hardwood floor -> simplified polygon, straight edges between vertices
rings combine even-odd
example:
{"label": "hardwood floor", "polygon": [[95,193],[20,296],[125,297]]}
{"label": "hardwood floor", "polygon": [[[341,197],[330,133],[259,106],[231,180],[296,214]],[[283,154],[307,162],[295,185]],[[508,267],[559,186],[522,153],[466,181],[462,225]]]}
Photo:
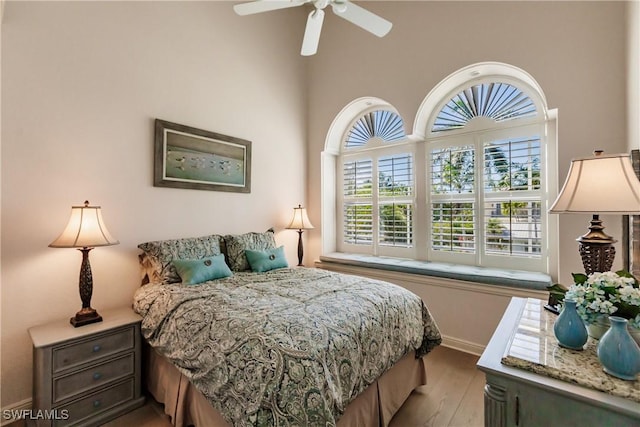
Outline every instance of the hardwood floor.
{"label": "hardwood floor", "polygon": [[172,427],[169,417],[164,414],[161,405],[156,402],[150,397],[148,397],[147,402],[144,406],[103,425],[103,427],[128,427],[132,426],[139,427]]}
{"label": "hardwood floor", "polygon": [[[440,346],[433,350],[425,359],[427,366],[427,385],[416,388],[391,422],[389,427],[482,427],[484,423],[483,402],[484,375],[475,367],[479,357]],[[106,424],[105,427],[170,427],[171,425],[167,417],[163,414],[161,406],[149,397],[147,403],[142,407]],[[11,423],[11,427],[22,426],[18,423]]]}
{"label": "hardwood floor", "polygon": [[475,367],[479,357],[441,346],[433,350],[425,359],[427,366],[427,384],[416,388],[390,423],[390,427],[482,427],[484,423],[484,396],[483,392],[485,381],[484,374]]}

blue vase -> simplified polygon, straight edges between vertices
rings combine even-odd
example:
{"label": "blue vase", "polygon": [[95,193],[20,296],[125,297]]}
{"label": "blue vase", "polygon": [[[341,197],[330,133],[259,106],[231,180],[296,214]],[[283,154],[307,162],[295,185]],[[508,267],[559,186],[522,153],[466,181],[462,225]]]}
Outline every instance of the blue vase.
{"label": "blue vase", "polygon": [[571,299],[565,299],[562,311],[554,323],[554,333],[561,347],[577,350],[582,350],[584,345],[587,341],[588,335],[586,327],[582,319],[576,311],[576,301]]}
{"label": "blue vase", "polygon": [[627,327],[627,319],[615,316],[609,316],[610,328],[602,337],[598,343],[597,354],[605,372],[613,376],[626,380],[636,380],[638,372],[640,374],[640,349],[629,333]]}

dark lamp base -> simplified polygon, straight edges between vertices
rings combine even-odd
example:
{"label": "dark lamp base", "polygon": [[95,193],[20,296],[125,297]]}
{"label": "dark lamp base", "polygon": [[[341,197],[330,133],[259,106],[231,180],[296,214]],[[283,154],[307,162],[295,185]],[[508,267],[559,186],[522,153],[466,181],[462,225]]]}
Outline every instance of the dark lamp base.
{"label": "dark lamp base", "polygon": [[586,274],[589,275],[595,272],[606,272],[611,270],[615,256],[615,247],[612,245],[617,241],[603,232],[604,228],[598,214],[594,214],[590,224],[588,233],[578,238],[579,246],[579,251]]}
{"label": "dark lamp base", "polygon": [[301,229],[297,230],[297,231],[299,235],[298,244],[298,265],[296,266],[300,267],[303,266],[303,261],[302,263],[303,257],[303,251],[302,234],[304,230]]}
{"label": "dark lamp base", "polygon": [[70,318],[70,322],[74,327],[78,327],[93,323],[100,322],[104,319],[99,315],[95,309],[91,308],[84,308],[76,313],[75,317]]}
{"label": "dark lamp base", "polygon": [[579,251],[586,274],[589,275],[596,272],[606,272],[611,270],[615,256],[615,247],[611,244],[591,244],[579,243]]}

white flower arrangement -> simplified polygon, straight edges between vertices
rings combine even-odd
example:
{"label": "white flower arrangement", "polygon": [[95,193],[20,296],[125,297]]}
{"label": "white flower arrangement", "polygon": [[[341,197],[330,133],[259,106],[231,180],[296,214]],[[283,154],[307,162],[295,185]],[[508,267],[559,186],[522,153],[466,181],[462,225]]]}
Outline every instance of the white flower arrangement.
{"label": "white flower arrangement", "polygon": [[575,283],[567,289],[558,284],[553,286],[556,296],[560,293],[564,293],[564,298],[575,299],[577,311],[587,324],[591,324],[595,322],[602,316],[616,315],[627,319],[632,327],[640,328],[640,290],[638,282],[634,276],[627,272],[621,271],[615,273],[610,271],[593,273],[588,276],[583,274],[572,274]]}

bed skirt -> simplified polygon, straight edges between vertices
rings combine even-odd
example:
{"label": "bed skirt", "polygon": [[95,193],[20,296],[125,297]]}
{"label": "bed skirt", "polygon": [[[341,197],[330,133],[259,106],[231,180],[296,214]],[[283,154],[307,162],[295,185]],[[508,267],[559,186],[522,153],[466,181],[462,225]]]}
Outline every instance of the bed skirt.
{"label": "bed skirt", "polygon": [[[198,427],[230,427],[219,412],[207,400],[172,364],[147,345],[145,345],[145,380],[147,391],[160,403],[164,405],[164,411],[170,418],[172,425],[179,427],[193,426]],[[403,358],[347,406],[344,415],[338,420],[337,427],[358,426],[375,426],[386,427],[415,387],[426,384],[426,373],[423,358],[416,358],[414,351]]]}

